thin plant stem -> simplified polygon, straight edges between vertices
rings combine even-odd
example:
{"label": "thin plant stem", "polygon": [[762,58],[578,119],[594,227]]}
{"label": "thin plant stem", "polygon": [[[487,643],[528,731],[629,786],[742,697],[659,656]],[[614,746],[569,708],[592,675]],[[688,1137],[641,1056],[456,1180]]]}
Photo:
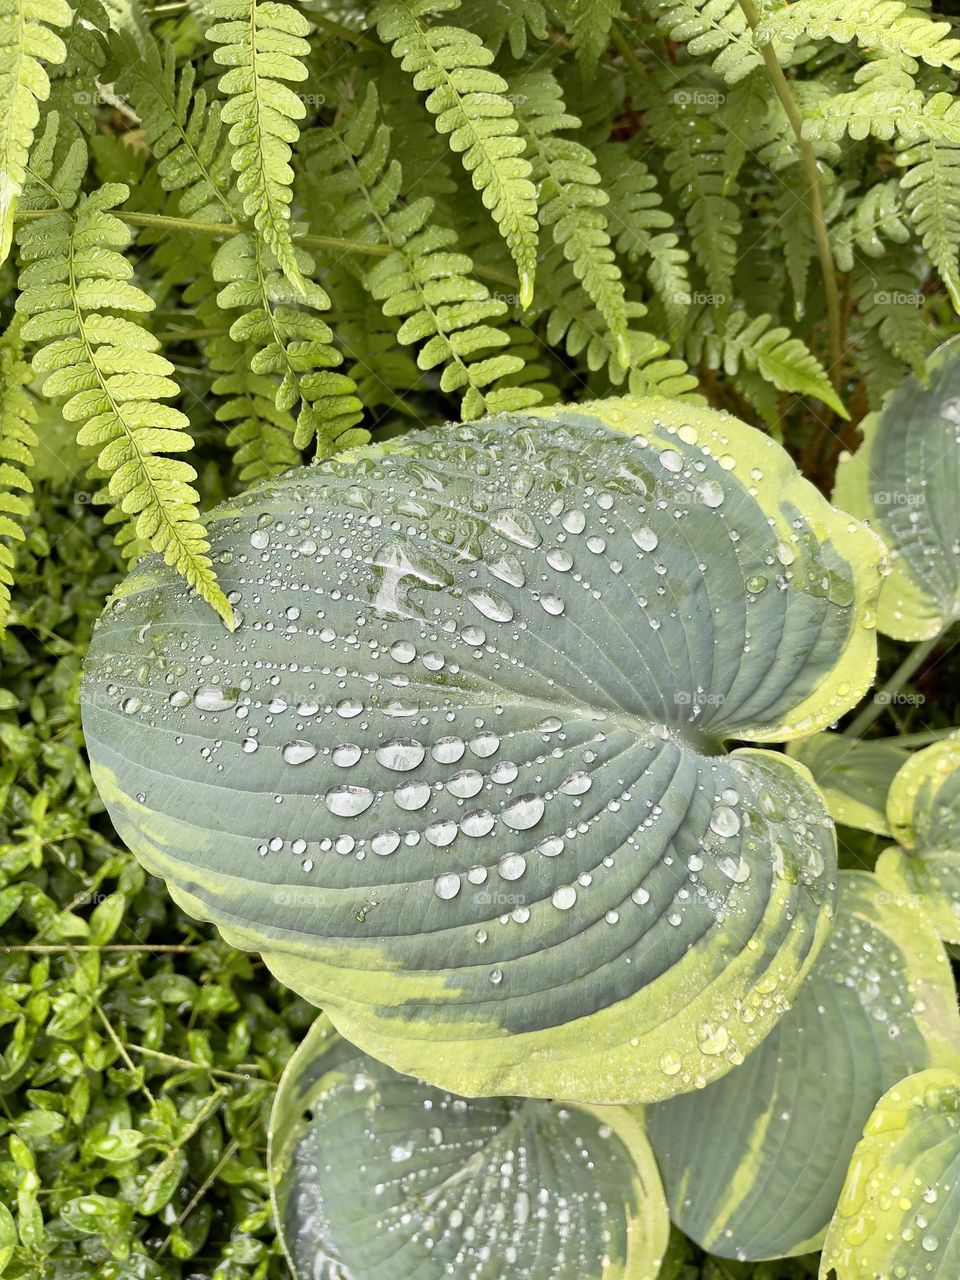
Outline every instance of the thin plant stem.
{"label": "thin plant stem", "polygon": [[[830,355],[830,377],[835,389],[839,390],[842,378],[843,340],[840,299],[835,267],[826,224],[819,171],[816,156],[810,143],[804,136],[802,116],[772,44],[768,41],[758,46],[769,77],[793,129],[807,180],[806,198],[819,260],[827,308],[828,336]],[[754,0],[739,0],[740,7],[752,31],[756,32],[760,19]]]}
{"label": "thin plant stem", "polygon": [[844,732],[846,736],[854,738],[862,737],[866,730],[881,716],[895,694],[908,682],[942,640],[946,627],[933,637],[916,645],[897,668],[893,674]]}

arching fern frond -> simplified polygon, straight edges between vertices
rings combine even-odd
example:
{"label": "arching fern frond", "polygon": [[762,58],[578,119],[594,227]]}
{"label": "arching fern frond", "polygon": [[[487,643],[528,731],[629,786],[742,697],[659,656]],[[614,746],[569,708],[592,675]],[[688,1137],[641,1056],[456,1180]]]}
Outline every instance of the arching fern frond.
{"label": "arching fern frond", "polygon": [[926,141],[901,150],[897,160],[905,169],[900,184],[905,194],[905,207],[928,256],[948,291],[955,310],[960,311],[960,173],[960,147],[941,145],[933,141]]}
{"label": "arching fern frond", "polygon": [[19,320],[15,321],[0,340],[0,634],[4,632],[10,611],[10,588],[13,584],[16,544],[25,540],[24,523],[30,516],[33,485],[29,475],[38,441],[35,426],[38,414],[26,387],[32,375],[24,359]]}
{"label": "arching fern frond", "polygon": [[562,130],[579,128],[580,120],[566,112],[560,87],[550,69],[531,70],[518,81],[519,116],[531,159],[533,176],[541,192],[539,215],[542,226],[550,228],[556,245],[560,246],[584,290],[605,321],[622,363],[629,363],[628,321],[623,280],[610,243],[605,206],[609,203],[593,152],[575,140],[558,136]]}
{"label": "arching fern frond", "polygon": [[817,39],[828,39],[841,44],[856,42],[864,49],[904,55],[921,60],[933,66],[947,66],[960,71],[960,40],[953,37],[950,23],[933,19],[920,8],[898,0],[797,0],[768,14],[758,29],[758,39],[793,41],[804,35]]}
{"label": "arching fern frond", "polygon": [[141,538],[162,554],[232,627],[233,613],[216,581],[205,531],[199,518],[193,466],[166,455],[186,452],[193,444],[185,415],[167,402],[179,393],[170,362],[159,353],[157,340],[127,315],[149,312],[154,303],[131,279],[133,272],[122,251],[131,239],[126,225],[110,211],[129,197],[127,187],[107,183],[88,196],[81,196],[74,209],[26,223],[18,232],[22,266],[17,311],[24,316],[23,341],[40,346],[33,358],[33,369],[44,378],[44,394],[63,399],[63,417],[79,424],[78,443],[98,449],[97,466],[109,477],[108,493]]}
{"label": "arching fern frond", "polygon": [[922,313],[921,272],[924,268],[912,246],[889,251],[879,259],[855,263],[851,291],[856,304],[858,331],[875,334],[888,352],[912,368],[919,376],[923,376],[926,359],[932,345],[932,335]]}
{"label": "arching fern frond", "polygon": [[903,115],[919,116],[923,109],[923,93],[914,84],[917,65],[913,59],[897,55],[877,57],[858,68],[853,78],[856,87],[850,91],[830,96],[806,114],[803,127],[804,136],[811,141],[838,141],[848,134],[853,140],[861,140],[871,136],[887,142],[896,136]]}
{"label": "arching fern frond", "polygon": [[817,398],[845,418],[849,416],[831,385],[828,375],[819,361],[800,339],[792,336],[786,327],[776,326],[769,314],[752,318],[738,309],[720,320],[713,331],[707,326],[691,329],[688,354],[692,363],[704,362],[710,369],[723,371],[733,378],[742,370],[759,375],[777,390]]}
{"label": "arching fern frond", "polygon": [[743,224],[734,198],[738,188],[729,173],[726,155],[729,139],[715,117],[719,96],[715,91],[675,88],[647,113],[647,122],[652,135],[664,152],[670,187],[684,215],[694,254],[704,273],[709,292],[727,296],[736,263],[737,241]]}
{"label": "arching fern frond", "polygon": [[41,118],[55,111],[59,114],[61,124],[58,145],[61,156],[75,140],[91,136],[95,130],[96,115],[103,102],[103,86],[110,18],[100,0],[71,0],[71,22],[57,32],[65,47],[65,58],[50,69],[50,92],[41,108]]}
{"label": "arching fern frond", "polygon": [[227,98],[221,113],[233,147],[232,162],[245,211],[291,283],[303,294],[308,287],[301,275],[291,237],[290,208],[293,173],[290,163],[292,147],[299,137],[298,121],[306,115],[303,101],[284,83],[305,81],[308,73],[302,59],[309,55],[309,23],[295,7],[270,0],[210,0],[206,10],[215,23],[205,33],[215,46],[214,61],[230,69],[219,80],[219,89]]}
{"label": "arching fern frond", "polygon": [[294,248],[302,290],[295,290],[280,269],[276,259],[258,236],[242,232],[221,244],[213,263],[214,279],[223,286],[216,300],[222,309],[238,309],[242,313],[230,326],[232,340],[256,351],[250,360],[253,373],[276,376],[275,404],[282,414],[297,408],[294,447],[304,449],[315,439],[318,457],[327,457],[340,450],[367,442],[368,433],[355,427],[363,415],[353,379],[335,370],[344,360],[333,344],[332,330],[317,312],[329,310],[330,298],[312,278],[315,263],[303,248]]}
{"label": "arching fern frond", "polygon": [[552,9],[570,40],[578,61],[588,74],[593,74],[607,46],[613,24],[622,15],[623,7],[619,0],[553,0]]}
{"label": "arching fern frond", "polygon": [[[673,41],[686,44],[691,55],[712,58],[712,69],[729,84],[737,83],[762,64],[762,56],[738,0],[649,0],[648,9],[658,16],[658,28]],[[780,60],[785,62],[790,49],[783,39],[774,39],[774,46]]]}
{"label": "arching fern frond", "polygon": [[502,349],[509,345],[509,336],[493,323],[508,314],[507,301],[492,296],[486,285],[472,275],[472,259],[457,251],[457,234],[435,219],[433,201],[427,196],[405,205],[395,203],[403,182],[400,162],[390,155],[390,130],[379,116],[378,94],[371,82],[363,99],[350,107],[339,126],[314,134],[309,163],[315,191],[329,200],[324,215],[344,238],[392,244],[391,254],[360,269],[364,285],[387,317],[401,320],[397,334],[399,342],[418,346],[417,363],[422,371],[442,367],[440,386],[443,391],[461,393],[463,418],[524,408],[540,401],[533,389],[503,382],[518,372],[523,361]]}
{"label": "arching fern frond", "polygon": [[452,150],[458,154],[504,238],[519,273],[521,306],[528,307],[533,295],[537,248],[536,194],[512,102],[507,95],[509,86],[501,76],[488,69],[494,57],[476,34],[456,26],[429,26],[429,17],[458,8],[460,0],[379,0],[372,13],[381,39],[389,45],[405,71],[412,73],[416,89],[429,92],[425,106],[436,118],[437,130],[448,137]]}
{"label": "arching fern frond", "polygon": [[519,60],[525,56],[530,46],[530,35],[539,40],[547,39],[550,26],[545,0],[471,0],[468,7],[462,14],[464,25],[479,35],[492,52],[497,53],[505,39],[513,57]]}
{"label": "arching fern frond", "polygon": [[143,123],[145,135],[158,164],[158,175],[165,191],[179,193],[179,213],[199,221],[233,220],[230,187],[231,164],[217,101],[209,102],[204,87],[195,85],[196,73],[194,65],[187,62],[178,75],[173,47],[161,54],[159,45],[152,43],[142,52],[130,37],[116,41],[116,56],[122,70],[117,82],[118,93],[128,96]]}
{"label": "arching fern frond", "polygon": [[689,301],[691,286],[688,267],[689,253],[681,247],[672,216],[664,207],[656,178],[644,161],[632,155],[622,143],[607,143],[597,151],[598,166],[609,196],[608,221],[618,252],[634,263],[649,258],[648,280],[672,324],[681,318]]}
{"label": "arching fern frond", "polygon": [[62,38],[50,28],[67,26],[71,20],[71,9],[65,0],[0,0],[0,97],[4,105],[0,118],[0,262],[6,260],[11,248],[16,204],[25,182],[25,167],[39,117],[39,103],[46,100],[50,91],[50,82],[45,66],[61,63],[67,54]]}

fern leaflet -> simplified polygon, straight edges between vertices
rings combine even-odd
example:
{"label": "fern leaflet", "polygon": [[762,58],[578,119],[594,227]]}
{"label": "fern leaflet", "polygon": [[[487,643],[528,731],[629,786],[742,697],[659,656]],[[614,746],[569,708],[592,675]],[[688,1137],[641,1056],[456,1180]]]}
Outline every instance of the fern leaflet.
{"label": "fern leaflet", "polygon": [[413,83],[419,91],[430,90],[425,106],[435,116],[438,131],[448,136],[452,150],[458,154],[504,238],[519,272],[521,306],[528,307],[533,295],[537,247],[536,194],[512,102],[507,96],[508,82],[488,68],[494,57],[476,34],[455,26],[429,26],[423,19],[459,7],[459,0],[380,0],[373,12],[380,38],[389,45],[405,71],[413,73]]}
{"label": "fern leaflet", "polygon": [[305,81],[308,73],[302,59],[309,54],[309,22],[290,5],[268,0],[210,0],[207,10],[216,23],[207,30],[207,38],[216,45],[214,61],[230,68],[219,80],[219,89],[226,97],[221,119],[230,126],[229,139],[234,149],[231,159],[244,209],[289,280],[302,294],[307,292],[292,241],[290,215],[292,181],[291,148],[300,136],[297,121],[305,116],[304,102],[284,83]]}
{"label": "fern leaflet", "polygon": [[179,193],[179,212],[198,221],[233,220],[234,213],[229,196],[230,155],[224,144],[219,102],[209,102],[202,86],[195,89],[195,68],[188,62],[178,76],[172,47],[162,57],[158,46],[151,43],[142,55],[132,39],[118,41],[119,60],[124,68],[116,83],[119,94],[128,95],[144,123],[144,133],[158,164],[158,175],[165,191]]}
{"label": "fern leaflet", "polygon": [[66,0],[0,0],[0,91],[4,104],[0,126],[0,262],[5,261],[10,252],[17,201],[23,189],[27,159],[39,119],[39,104],[50,95],[50,81],[44,64],[60,64],[66,56],[66,45],[50,26],[68,26],[73,15]]}

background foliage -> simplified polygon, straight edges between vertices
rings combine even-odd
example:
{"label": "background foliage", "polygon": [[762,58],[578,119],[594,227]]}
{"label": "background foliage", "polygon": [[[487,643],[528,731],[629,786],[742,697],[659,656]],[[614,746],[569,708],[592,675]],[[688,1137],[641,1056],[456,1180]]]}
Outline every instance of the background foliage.
{"label": "background foliage", "polygon": [[[205,551],[202,508],[299,460],[424,423],[626,390],[702,396],[775,433],[828,493],[839,451],[856,443],[856,421],[956,327],[960,121],[953,92],[960,48],[947,20],[873,0],[746,4],[385,0],[374,8],[245,0],[180,0],[141,7],[133,0],[0,0],[0,244],[0,619],[8,621],[0,683],[0,986],[0,1203],[0,1253],[9,1276],[281,1277],[265,1195],[264,1125],[275,1079],[314,1012],[276,987],[258,965],[184,918],[113,842],[83,758],[75,690],[92,623],[129,557],[157,547],[225,614]],[[796,1280],[816,1273],[813,1261],[746,1265],[705,1259],[678,1237],[663,1271],[667,1280]],[[918,699],[888,708],[888,728],[924,732],[955,721],[955,663],[943,657],[917,687]],[[840,828],[844,863],[869,867],[884,840]]]}

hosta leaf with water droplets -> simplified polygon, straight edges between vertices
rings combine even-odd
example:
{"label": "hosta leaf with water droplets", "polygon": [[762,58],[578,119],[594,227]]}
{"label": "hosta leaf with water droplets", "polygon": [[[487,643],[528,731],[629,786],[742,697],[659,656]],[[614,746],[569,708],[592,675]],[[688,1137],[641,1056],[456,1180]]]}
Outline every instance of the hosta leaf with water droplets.
{"label": "hosta leaf with water droplets", "polygon": [[610,1102],[668,1097],[728,1071],[773,1027],[826,937],[834,894],[835,834],[806,770],[780,753],[723,749],[723,739],[781,740],[825,726],[858,699],[873,676],[876,637],[868,622],[879,585],[877,539],[826,504],[773,441],[727,415],[664,401],[617,400],[424,432],[288,475],[210,513],[220,578],[239,615],[230,636],[152,559],[128,577],[92,642],[84,686],[84,723],[96,780],[121,836],[191,914],[215,921],[233,944],[260,951],[280,979],[325,1009],[344,1036],[394,1067],[465,1095],[515,1094]]}
{"label": "hosta leaf with water droplets", "polygon": [[960,733],[934,744],[915,754],[899,771],[890,789],[887,808],[892,833],[902,847],[885,851],[878,860],[877,872],[897,893],[913,895],[946,942],[960,944]]}
{"label": "hosta leaf with water droplets", "polygon": [[913,906],[892,896],[872,873],[843,872],[836,926],[790,1012],[740,1068],[703,1090],[649,1107],[646,1122],[664,1179],[674,1221],[701,1246],[720,1256],[757,1260],[816,1250],[836,1205],[848,1161],[873,1106],[888,1087],[905,1075],[932,1065],[960,1066],[960,1021],[949,963],[934,930]]}
{"label": "hosta leaf with water droplets", "polygon": [[908,759],[908,750],[890,741],[852,739],[841,734],[825,732],[791,743],[788,749],[790,755],[805,765],[811,772],[826,801],[828,809],[835,822],[884,835],[891,834],[886,812],[887,793],[897,771]]}
{"label": "hosta leaf with water droplets", "polygon": [[960,1273],[960,1141],[960,1076],[954,1070],[932,1069],[913,1075],[893,1086],[879,1101],[854,1152],[841,1197],[826,1238],[821,1261],[820,1280],[875,1280],[954,1280]]}
{"label": "hosta leaf with water droplets", "polygon": [[854,454],[841,460],[833,497],[839,506],[872,523],[891,553],[891,573],[883,584],[876,621],[881,632],[906,642],[934,637],[960,616],[960,407],[960,340],[954,338],[933,354],[928,365],[930,381],[925,388],[913,374],[892,393],[881,412],[868,416],[862,424],[864,441]]}
{"label": "hosta leaf with water droplets", "polygon": [[448,1276],[495,1280],[507,1274],[534,1280],[655,1280],[668,1239],[669,1221],[657,1167],[638,1119],[623,1107],[600,1108],[507,1098],[467,1100],[398,1074],[352,1047],[321,1015],[283,1073],[271,1118],[268,1160],[278,1231],[296,1280],[447,1280]]}

